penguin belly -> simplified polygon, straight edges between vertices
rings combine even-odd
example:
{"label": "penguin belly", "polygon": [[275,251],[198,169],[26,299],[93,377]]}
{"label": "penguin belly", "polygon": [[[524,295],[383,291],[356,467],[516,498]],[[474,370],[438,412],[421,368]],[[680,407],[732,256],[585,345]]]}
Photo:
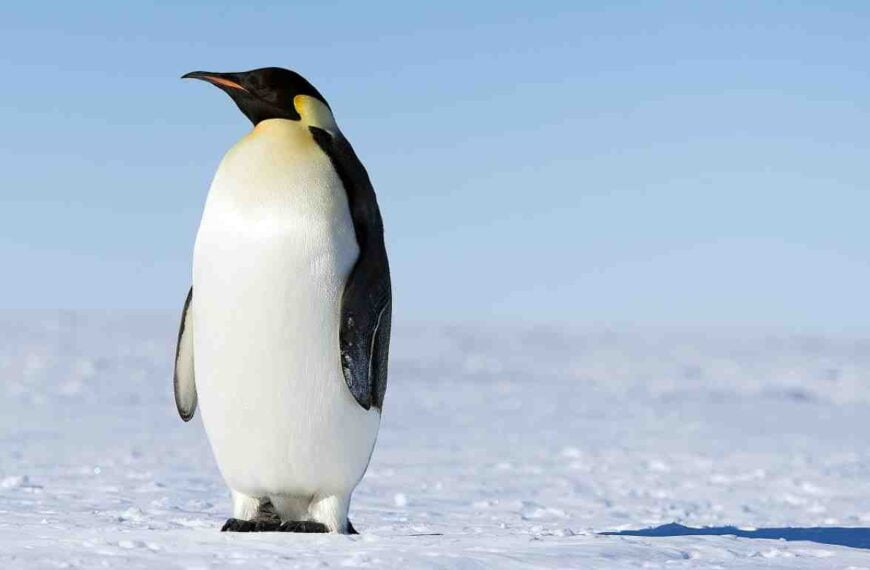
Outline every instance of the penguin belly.
{"label": "penguin belly", "polygon": [[340,364],[339,327],[343,287],[359,253],[345,191],[327,156],[321,152],[306,128],[291,120],[264,120],[225,155],[212,183],[194,248],[193,311],[194,364],[199,402],[204,426],[220,471],[230,488],[251,497],[350,495],[367,468],[379,426],[380,412],[360,407],[346,385]]}

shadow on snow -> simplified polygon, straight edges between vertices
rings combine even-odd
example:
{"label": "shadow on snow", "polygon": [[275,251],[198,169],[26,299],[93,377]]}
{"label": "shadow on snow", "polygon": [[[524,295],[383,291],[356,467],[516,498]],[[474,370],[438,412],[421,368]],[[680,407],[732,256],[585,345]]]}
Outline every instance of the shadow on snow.
{"label": "shadow on snow", "polygon": [[696,536],[721,536],[726,535],[744,538],[765,539],[780,539],[788,541],[808,541],[825,544],[870,549],[870,528],[850,527],[762,528],[754,530],[742,530],[734,526],[698,528],[687,527],[676,523],[671,523],[660,526],[646,529],[604,532],[600,535],[623,536],[656,537]]}

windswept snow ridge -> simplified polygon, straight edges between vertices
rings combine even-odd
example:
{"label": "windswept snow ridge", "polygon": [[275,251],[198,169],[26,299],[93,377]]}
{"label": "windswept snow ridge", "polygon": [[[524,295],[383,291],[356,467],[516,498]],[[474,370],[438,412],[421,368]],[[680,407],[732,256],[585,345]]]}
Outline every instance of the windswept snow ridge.
{"label": "windswept snow ridge", "polygon": [[218,528],[230,514],[229,497],[216,469],[199,420],[183,425],[172,402],[171,371],[177,317],[88,313],[8,313],[0,319],[0,568],[304,568],[325,566],[431,568],[721,568],[870,568],[870,339],[731,332],[579,329],[569,330],[554,326],[397,326],[383,426],[369,472],[355,495],[350,517],[362,535],[220,534]]}

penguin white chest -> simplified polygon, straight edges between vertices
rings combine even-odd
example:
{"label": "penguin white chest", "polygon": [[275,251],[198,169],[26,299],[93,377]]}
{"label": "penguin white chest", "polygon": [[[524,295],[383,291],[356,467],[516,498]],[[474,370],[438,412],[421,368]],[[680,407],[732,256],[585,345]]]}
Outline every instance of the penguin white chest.
{"label": "penguin white chest", "polygon": [[193,279],[194,364],[200,408],[209,439],[222,474],[231,488],[251,496],[304,495],[352,490],[366,469],[379,426],[379,412],[360,408],[347,387],[340,367],[339,325],[343,287],[359,253],[344,187],[327,158],[301,123],[275,119],[262,122],[227,153],[212,183],[195,245]]}

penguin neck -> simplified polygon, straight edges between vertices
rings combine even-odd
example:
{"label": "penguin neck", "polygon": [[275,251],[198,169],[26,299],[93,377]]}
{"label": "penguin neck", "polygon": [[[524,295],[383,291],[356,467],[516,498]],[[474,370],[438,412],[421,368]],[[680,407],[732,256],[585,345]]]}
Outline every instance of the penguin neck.
{"label": "penguin neck", "polygon": [[280,118],[261,120],[255,126],[253,130],[237,144],[248,146],[255,138],[258,144],[266,144],[268,148],[277,145],[282,148],[292,148],[299,152],[311,145],[313,141],[308,127],[300,121]]}
{"label": "penguin neck", "polygon": [[299,210],[299,204],[295,200],[308,200],[312,194],[309,188],[311,181],[323,180],[326,175],[332,172],[330,163],[314,139],[309,128],[298,120],[274,118],[261,121],[228,151],[217,172],[210,191],[207,206],[214,212],[220,211],[227,212],[230,219],[273,220],[285,213]]}

